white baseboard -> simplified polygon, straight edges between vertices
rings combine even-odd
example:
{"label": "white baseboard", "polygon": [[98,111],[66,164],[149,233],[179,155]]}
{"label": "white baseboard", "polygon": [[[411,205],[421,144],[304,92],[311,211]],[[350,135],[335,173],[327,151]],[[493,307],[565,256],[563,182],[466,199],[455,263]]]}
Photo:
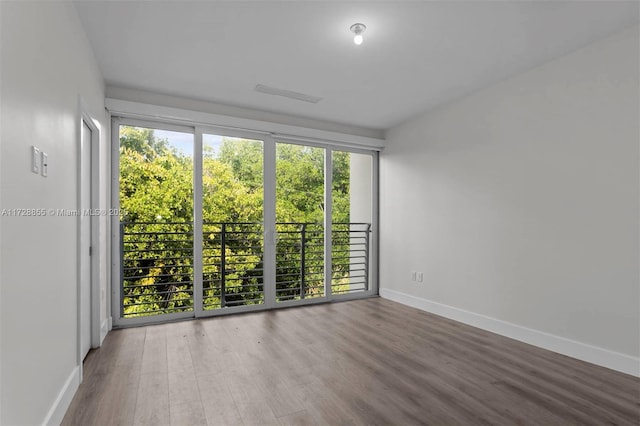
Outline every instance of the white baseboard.
{"label": "white baseboard", "polygon": [[69,406],[80,384],[80,369],[77,365],[72,371],[60,391],[57,397],[44,420],[42,425],[60,425]]}
{"label": "white baseboard", "polygon": [[101,345],[109,331],[112,329],[112,319],[113,318],[110,317],[103,319],[100,329],[100,345]]}
{"label": "white baseboard", "polygon": [[388,289],[380,289],[380,296],[387,299],[479,328],[542,348],[581,360],[638,377],[640,377],[640,359],[627,355],[550,334],[479,314]]}

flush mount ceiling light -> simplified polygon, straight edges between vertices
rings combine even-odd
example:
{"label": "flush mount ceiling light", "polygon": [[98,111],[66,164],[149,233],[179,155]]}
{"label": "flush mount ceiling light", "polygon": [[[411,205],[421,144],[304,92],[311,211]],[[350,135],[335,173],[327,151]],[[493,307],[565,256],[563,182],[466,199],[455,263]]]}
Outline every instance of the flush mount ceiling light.
{"label": "flush mount ceiling light", "polygon": [[362,33],[366,30],[366,26],[364,24],[360,23],[354,23],[350,28],[351,32],[353,32],[354,36],[353,40],[356,45],[360,45],[363,41],[363,37]]}

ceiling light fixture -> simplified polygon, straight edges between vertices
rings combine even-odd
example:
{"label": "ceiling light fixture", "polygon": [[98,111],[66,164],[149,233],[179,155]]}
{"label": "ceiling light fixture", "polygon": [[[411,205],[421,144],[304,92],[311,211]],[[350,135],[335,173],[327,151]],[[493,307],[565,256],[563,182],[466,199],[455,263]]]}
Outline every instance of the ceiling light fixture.
{"label": "ceiling light fixture", "polygon": [[364,24],[360,23],[354,23],[350,28],[351,32],[353,32],[354,36],[353,40],[356,45],[361,45],[363,41],[363,37],[362,33],[366,30],[366,26]]}

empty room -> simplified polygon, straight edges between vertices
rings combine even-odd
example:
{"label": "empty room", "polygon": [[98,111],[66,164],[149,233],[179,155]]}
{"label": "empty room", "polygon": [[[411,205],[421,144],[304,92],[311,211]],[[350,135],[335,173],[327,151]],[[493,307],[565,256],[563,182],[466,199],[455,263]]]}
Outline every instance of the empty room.
{"label": "empty room", "polygon": [[380,1],[0,0],[0,425],[515,425],[639,425],[640,419],[640,5],[639,1]]}

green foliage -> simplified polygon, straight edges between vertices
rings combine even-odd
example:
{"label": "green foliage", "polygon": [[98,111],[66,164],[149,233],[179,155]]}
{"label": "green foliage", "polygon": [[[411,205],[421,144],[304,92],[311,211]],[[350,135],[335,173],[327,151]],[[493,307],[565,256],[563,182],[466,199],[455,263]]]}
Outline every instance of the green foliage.
{"label": "green foliage", "polygon": [[[120,134],[120,204],[126,215],[121,217],[124,234],[123,241],[124,293],[125,317],[193,310],[193,159],[173,149],[167,140],[157,138],[151,129],[122,126]],[[218,152],[205,145],[203,156],[203,273],[205,310],[225,306],[263,303],[263,145],[261,141],[224,138]],[[276,152],[276,217],[279,224],[280,239],[277,245],[277,295],[280,299],[299,298],[301,281],[304,275],[306,290],[302,295],[309,297],[323,295],[323,283],[324,149],[279,143]],[[349,223],[349,153],[333,152],[333,222]],[[349,274],[349,266],[336,265],[333,279],[340,281]],[[334,241],[334,247],[348,245],[348,238]],[[305,249],[305,270],[301,275],[302,253]]]}
{"label": "green foliage", "polygon": [[171,153],[168,147],[168,141],[156,138],[152,129],[139,128],[137,127],[122,126],[120,133],[120,145],[121,149],[127,149],[138,153],[146,160],[153,161],[156,157]]}
{"label": "green foliage", "polygon": [[257,192],[262,193],[263,183],[263,146],[262,141],[229,139],[223,139],[223,143],[220,150],[218,157],[210,155],[207,159],[225,164],[229,166],[235,179],[240,182],[251,192]]}

